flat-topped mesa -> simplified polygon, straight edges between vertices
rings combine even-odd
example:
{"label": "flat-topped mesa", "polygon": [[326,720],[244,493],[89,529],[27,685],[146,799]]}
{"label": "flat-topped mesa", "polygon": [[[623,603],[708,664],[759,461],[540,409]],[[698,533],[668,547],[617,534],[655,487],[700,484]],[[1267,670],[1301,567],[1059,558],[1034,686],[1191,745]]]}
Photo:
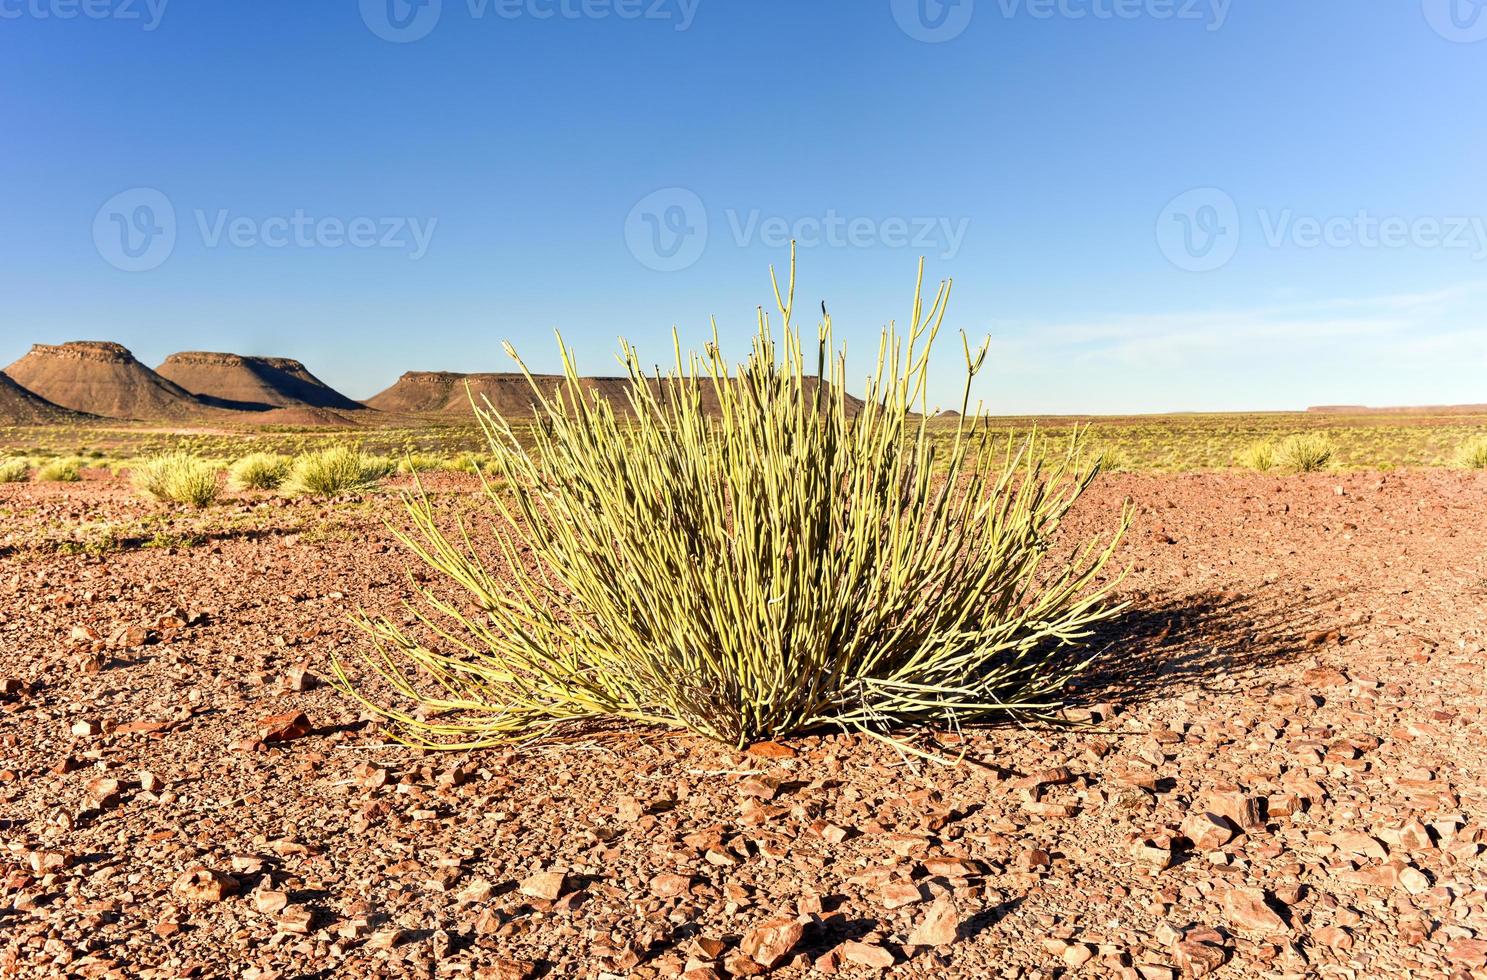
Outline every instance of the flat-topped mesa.
{"label": "flat-topped mesa", "polygon": [[222,408],[260,412],[282,409],[329,409],[341,411],[361,411],[364,406],[340,394],[309,372],[300,361],[289,358],[241,355],[226,352],[188,351],[170,355],[158,368],[158,373],[208,404]]}
{"label": "flat-topped mesa", "polygon": [[181,388],[144,366],[121,344],[99,341],[79,341],[55,345],[39,344],[5,371],[15,382],[49,402],[73,411],[110,418],[144,420],[197,417],[211,410]]}
{"label": "flat-topped mesa", "polygon": [[[464,373],[444,371],[411,371],[403,374],[393,386],[367,400],[364,404],[381,411],[400,414],[472,414],[471,397],[482,409],[487,403],[500,415],[513,418],[531,415],[535,397],[527,377],[519,373]],[[620,412],[630,411],[631,381],[627,376],[580,377],[582,388],[608,401]],[[714,415],[722,414],[717,395],[710,380],[702,379],[698,390],[704,412]],[[544,394],[560,390],[565,380],[562,375],[534,374],[532,379]],[[855,413],[860,407],[861,401],[848,395],[848,411]],[[663,382],[648,377],[647,383],[654,388]],[[806,378],[808,391],[816,383],[814,378]]]}
{"label": "flat-topped mesa", "polygon": [[118,343],[106,341],[73,341],[60,344],[34,344],[27,356],[64,359],[88,360],[109,363],[138,363],[128,348]]}
{"label": "flat-topped mesa", "polygon": [[299,361],[289,358],[242,355],[221,352],[187,351],[169,355],[161,367],[173,364],[228,367],[251,366],[261,366],[288,372],[307,372],[305,366]]}

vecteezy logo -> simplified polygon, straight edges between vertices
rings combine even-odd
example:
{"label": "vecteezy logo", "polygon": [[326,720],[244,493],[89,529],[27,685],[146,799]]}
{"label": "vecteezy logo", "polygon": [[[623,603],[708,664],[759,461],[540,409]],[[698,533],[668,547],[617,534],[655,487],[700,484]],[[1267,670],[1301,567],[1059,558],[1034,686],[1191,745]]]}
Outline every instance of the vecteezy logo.
{"label": "vecteezy logo", "polygon": [[1217,269],[1227,264],[1237,252],[1240,240],[1240,219],[1237,206],[1230,195],[1218,188],[1198,188],[1180,195],[1167,204],[1159,216],[1156,228],[1157,243],[1163,254],[1177,267],[1192,272],[1205,272]]}
{"label": "vecteezy logo", "polygon": [[1487,40],[1487,0],[1422,0],[1422,8],[1426,19],[1437,33],[1446,40],[1458,43],[1473,43]]}
{"label": "vecteezy logo", "polygon": [[628,249],[641,264],[655,271],[672,272],[688,268],[700,259],[707,245],[708,233],[708,216],[702,199],[687,188],[671,187],[653,192],[638,202],[630,211],[625,223],[625,236]]}
{"label": "vecteezy logo", "polygon": [[938,43],[952,40],[966,30],[973,16],[975,0],[890,0],[893,17],[902,31],[913,39],[928,43]]}
{"label": "vecteezy logo", "polygon": [[442,0],[359,0],[362,18],[369,29],[380,38],[395,43],[409,43],[426,37],[438,23],[442,12]]}
{"label": "vecteezy logo", "polygon": [[101,257],[111,265],[125,272],[142,272],[156,269],[169,258],[175,247],[177,232],[175,211],[169,199],[160,191],[149,188],[135,188],[116,195],[104,204],[96,214],[92,230],[95,246]]}

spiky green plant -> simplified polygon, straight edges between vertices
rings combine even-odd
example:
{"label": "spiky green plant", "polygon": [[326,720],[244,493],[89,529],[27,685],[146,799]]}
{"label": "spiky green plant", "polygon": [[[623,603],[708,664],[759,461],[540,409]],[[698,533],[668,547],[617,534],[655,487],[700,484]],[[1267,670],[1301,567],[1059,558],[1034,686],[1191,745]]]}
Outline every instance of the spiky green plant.
{"label": "spiky green plant", "polygon": [[18,483],[27,481],[30,476],[30,461],[20,457],[9,457],[0,460],[0,484]]}
{"label": "spiky green plant", "polygon": [[1250,444],[1238,454],[1238,463],[1242,467],[1262,472],[1270,471],[1276,464],[1276,447],[1267,439]]}
{"label": "spiky green plant", "polygon": [[1285,438],[1276,446],[1274,458],[1276,465],[1299,472],[1316,472],[1329,468],[1335,453],[1335,447],[1328,437],[1320,433],[1298,433]]}
{"label": "spiky green plant", "polygon": [[42,463],[37,469],[36,476],[37,481],[48,482],[74,483],[82,481],[82,461],[75,458],[55,458]]}
{"label": "spiky green plant", "polygon": [[278,490],[289,474],[291,461],[288,457],[276,454],[259,452],[250,454],[236,461],[229,469],[229,483],[235,490]]}
{"label": "spiky green plant", "polygon": [[368,489],[396,470],[396,463],[387,457],[371,456],[352,446],[338,445],[297,457],[281,487],[282,491],[290,496],[333,497],[341,494]]}
{"label": "spiky green plant", "polygon": [[215,465],[186,453],[174,452],[151,457],[140,462],[131,472],[131,480],[135,488],[161,501],[202,508],[214,502],[219,497],[218,469]]}
{"label": "spiky green plant", "polygon": [[[1093,457],[1101,472],[1111,473],[1129,471],[1132,467],[1132,463],[1127,453],[1118,446],[1110,445],[1104,445],[1093,449]],[[1076,439],[1081,437],[1076,433]]]}
{"label": "spiky green plant", "polygon": [[1487,435],[1477,435],[1466,441],[1458,451],[1456,459],[1457,465],[1469,469],[1480,470],[1487,469]]}
{"label": "spiky green plant", "polygon": [[[539,735],[556,725],[608,718],[685,730],[735,746],[826,725],[879,733],[918,723],[952,727],[992,715],[1042,715],[1061,705],[1066,684],[1088,664],[1090,627],[1117,612],[1101,574],[1130,518],[1129,507],[1106,536],[1054,545],[1060,522],[1099,471],[1077,443],[1049,458],[1040,443],[996,439],[981,414],[967,415],[970,383],[987,353],[965,345],[968,376],[961,416],[948,439],[932,440],[924,407],[929,351],[944,319],[950,283],[924,308],[922,267],[906,344],[891,325],[882,334],[877,369],[860,406],[845,395],[845,360],[833,349],[829,317],[808,351],[793,326],[794,255],[788,290],[774,289],[784,325],[779,345],[762,310],[749,361],[733,374],[714,343],[684,361],[674,337],[676,369],[665,378],[646,378],[638,352],[622,345],[631,384],[628,406],[615,406],[583,391],[571,349],[559,342],[566,381],[555,393],[530,380],[537,417],[525,447],[510,423],[488,405],[477,410],[498,479],[486,483],[495,553],[483,555],[461,520],[448,531],[422,489],[404,496],[413,527],[397,536],[457,594],[420,586],[423,623],[443,640],[435,648],[388,618],[361,618],[373,641],[364,661],[403,703],[390,705],[377,679],[336,660],[332,667],[343,689],[391,721],[396,736],[412,744],[456,749]],[[713,418],[702,409],[705,392],[719,406]]]}

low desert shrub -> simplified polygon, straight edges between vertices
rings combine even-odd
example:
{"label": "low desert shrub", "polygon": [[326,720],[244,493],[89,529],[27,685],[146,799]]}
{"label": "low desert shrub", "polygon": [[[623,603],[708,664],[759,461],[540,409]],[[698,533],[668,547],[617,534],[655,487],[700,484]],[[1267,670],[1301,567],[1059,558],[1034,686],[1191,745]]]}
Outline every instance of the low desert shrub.
{"label": "low desert shrub", "polygon": [[1251,444],[1240,452],[1237,460],[1240,466],[1249,469],[1264,472],[1271,470],[1276,464],[1276,449],[1273,443],[1263,440]]}
{"label": "low desert shrub", "polygon": [[482,456],[471,453],[462,453],[450,459],[445,462],[445,467],[451,472],[477,475],[485,471],[486,461]]}
{"label": "low desert shrub", "polygon": [[82,461],[74,458],[58,458],[43,462],[38,468],[36,474],[36,480],[46,482],[76,483],[82,481]]}
{"label": "low desert shrub", "polygon": [[1487,469],[1487,435],[1480,435],[1470,438],[1458,451],[1456,459],[1458,465],[1464,468],[1478,470]]}
{"label": "low desert shrub", "polygon": [[1319,433],[1299,433],[1285,438],[1277,446],[1275,452],[1275,464],[1284,468],[1300,472],[1314,472],[1324,470],[1331,464],[1335,451],[1333,444],[1326,436]]}
{"label": "low desert shrub", "polygon": [[1093,455],[1094,461],[1101,471],[1107,473],[1128,472],[1133,469],[1134,465],[1130,457],[1122,448],[1112,445],[1107,445],[1096,449]]}
{"label": "low desert shrub", "polygon": [[[1130,518],[1129,508],[1096,538],[1053,543],[1064,516],[1099,472],[1079,443],[1054,453],[1038,438],[1019,445],[993,435],[986,417],[966,410],[947,435],[931,436],[926,400],[929,349],[945,315],[948,281],[926,309],[918,291],[906,340],[889,326],[863,404],[846,398],[844,364],[824,319],[816,344],[806,348],[793,324],[794,258],[788,290],[774,289],[783,322],[779,344],[763,311],[748,362],[733,371],[713,344],[648,384],[638,352],[622,345],[631,383],[630,405],[617,407],[584,391],[571,351],[560,343],[566,381],[555,391],[532,382],[537,424],[508,421],[487,405],[476,410],[497,474],[485,487],[495,554],[484,554],[462,520],[442,518],[421,488],[404,495],[412,525],[399,538],[438,575],[420,590],[429,634],[410,632],[403,616],[360,620],[372,641],[354,681],[347,662],[333,661],[341,688],[390,721],[396,736],[411,744],[454,749],[532,737],[563,723],[609,719],[688,730],[733,746],[825,726],[880,734],[917,723],[951,728],[989,716],[1045,717],[1060,708],[1068,682],[1089,664],[1091,627],[1118,612],[1103,571]],[[974,378],[986,354],[965,346],[968,374]],[[722,408],[710,417],[703,409],[704,392]]]}
{"label": "low desert shrub", "polygon": [[292,496],[331,497],[372,487],[396,470],[396,463],[389,458],[365,454],[355,447],[340,445],[303,455],[295,459],[281,487],[284,492]]}
{"label": "low desert shrub", "polygon": [[438,456],[416,453],[408,453],[398,458],[397,472],[405,475],[420,472],[429,472],[441,468],[444,464],[443,458]]}
{"label": "low desert shrub", "polygon": [[289,474],[291,461],[288,457],[269,453],[253,453],[236,461],[229,469],[229,483],[235,490],[278,490]]}
{"label": "low desert shrub", "polygon": [[148,458],[138,464],[131,472],[131,481],[136,488],[160,501],[202,508],[214,503],[219,494],[218,468],[211,463],[185,453],[174,452]]}
{"label": "low desert shrub", "polygon": [[30,476],[30,461],[20,457],[10,457],[0,460],[0,484],[4,484],[26,482]]}

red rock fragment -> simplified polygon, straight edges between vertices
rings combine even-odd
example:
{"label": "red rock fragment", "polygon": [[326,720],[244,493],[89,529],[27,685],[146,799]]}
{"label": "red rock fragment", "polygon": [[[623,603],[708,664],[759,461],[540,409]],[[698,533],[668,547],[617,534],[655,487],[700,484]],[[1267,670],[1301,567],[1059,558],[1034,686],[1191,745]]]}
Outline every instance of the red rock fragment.
{"label": "red rock fragment", "polygon": [[549,901],[554,901],[558,899],[566,882],[566,873],[550,871],[534,873],[522,881],[519,887],[520,893],[526,897]]}
{"label": "red rock fragment", "polygon": [[746,750],[748,754],[758,757],[772,759],[792,759],[797,757],[798,753],[792,748],[784,744],[773,741],[764,741],[750,745]]}
{"label": "red rock fragment", "polygon": [[1264,893],[1260,889],[1232,887],[1224,889],[1220,897],[1221,906],[1230,923],[1242,930],[1259,934],[1282,933],[1288,931],[1285,922],[1266,902]]}
{"label": "red rock fragment", "polygon": [[1206,812],[1190,814],[1181,824],[1181,833],[1192,842],[1195,848],[1202,851],[1211,851],[1222,847],[1235,837],[1232,827],[1226,820],[1218,815]]}
{"label": "red rock fragment", "polygon": [[1203,977],[1211,974],[1223,966],[1227,958],[1227,951],[1219,945],[1195,939],[1182,939],[1173,947],[1174,963],[1186,974],[1193,977]]}
{"label": "red rock fragment", "polygon": [[803,937],[803,926],[795,919],[779,918],[766,921],[748,930],[743,937],[740,950],[765,969],[773,969],[784,961]]}
{"label": "red rock fragment", "polygon": [[105,777],[96,777],[86,784],[85,790],[89,798],[101,809],[107,809],[117,804],[121,798],[121,783],[116,779]]}
{"label": "red rock fragment", "polygon": [[221,902],[238,891],[238,881],[230,876],[204,867],[199,867],[186,872],[177,879],[173,886],[173,892],[183,900],[206,904]]}
{"label": "red rock fragment", "polygon": [[1448,945],[1445,951],[1446,958],[1451,962],[1468,966],[1480,966],[1487,965],[1487,940],[1471,938],[1463,938],[1455,941]]}
{"label": "red rock fragment", "polygon": [[312,731],[311,723],[304,713],[296,711],[269,716],[260,720],[258,724],[258,739],[266,743],[285,742],[305,737]]}
{"label": "red rock fragment", "polygon": [[1015,789],[1035,789],[1051,785],[1062,785],[1072,782],[1074,777],[1067,767],[1059,766],[1036,771],[1013,781],[1009,785]]}
{"label": "red rock fragment", "polygon": [[959,931],[959,913],[954,900],[947,895],[941,895],[931,906],[909,935],[908,944],[918,946],[942,946],[951,944],[957,939]]}
{"label": "red rock fragment", "polygon": [[1265,801],[1261,798],[1249,795],[1237,789],[1226,789],[1213,792],[1206,799],[1207,810],[1231,821],[1243,832],[1249,834],[1264,830],[1266,823]]}
{"label": "red rock fragment", "polygon": [[861,941],[850,941],[842,944],[840,948],[843,958],[850,962],[865,966],[883,969],[893,966],[895,959],[891,951],[876,943]]}
{"label": "red rock fragment", "polygon": [[649,884],[650,891],[653,895],[663,898],[673,898],[683,896],[689,892],[691,885],[691,879],[687,876],[679,874],[661,874],[652,878]]}
{"label": "red rock fragment", "polygon": [[880,891],[879,896],[880,903],[887,909],[895,909],[922,902],[924,897],[918,884],[906,881],[891,881],[884,884]]}

